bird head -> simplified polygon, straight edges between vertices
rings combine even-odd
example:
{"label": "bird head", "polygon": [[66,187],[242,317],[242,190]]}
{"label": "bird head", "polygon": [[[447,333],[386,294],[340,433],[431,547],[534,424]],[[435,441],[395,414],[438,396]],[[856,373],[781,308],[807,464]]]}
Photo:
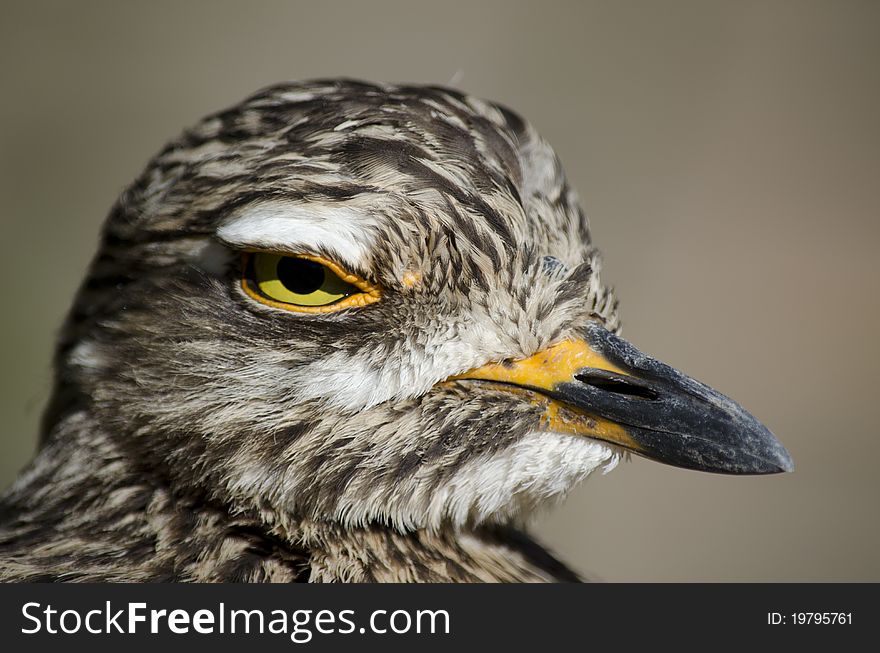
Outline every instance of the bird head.
{"label": "bird head", "polygon": [[618,336],[617,302],[604,284],[584,213],[551,148],[527,123],[505,108],[446,89],[333,80],[274,86],[198,123],[164,148],[118,200],[105,224],[102,244],[65,327],[58,355],[59,385],[47,422],[47,438],[62,437],[66,426],[88,416],[114,444],[112,456],[123,455],[181,492],[196,492],[233,509],[351,524],[382,523],[402,530],[516,520],[565,493],[593,470],[610,470],[627,451],[684,468],[755,475],[791,469],[789,456],[768,430],[731,400],[642,353]]}

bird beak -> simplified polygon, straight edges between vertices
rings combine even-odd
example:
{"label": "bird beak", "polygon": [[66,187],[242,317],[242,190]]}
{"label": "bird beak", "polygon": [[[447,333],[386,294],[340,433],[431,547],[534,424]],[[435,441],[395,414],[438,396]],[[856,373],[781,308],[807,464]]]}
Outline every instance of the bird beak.
{"label": "bird beak", "polygon": [[593,322],[581,331],[582,338],[562,342],[525,359],[487,365],[449,379],[494,382],[514,392],[526,391],[531,398],[545,406],[544,419],[547,430],[585,436],[615,444],[648,458],[676,466],[711,472],[734,474],[767,474],[793,470],[793,463],[787,451],[767,428],[735,402],[705,385],[642,353],[633,346]]}

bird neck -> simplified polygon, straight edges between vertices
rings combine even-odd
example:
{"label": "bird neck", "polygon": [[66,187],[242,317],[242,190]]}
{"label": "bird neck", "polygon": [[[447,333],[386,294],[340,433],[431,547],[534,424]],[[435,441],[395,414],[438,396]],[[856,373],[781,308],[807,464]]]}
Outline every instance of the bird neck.
{"label": "bird neck", "polygon": [[481,527],[432,531],[418,530],[404,533],[379,525],[351,528],[326,523],[302,522],[298,538],[311,552],[311,582],[529,582],[580,581],[577,576],[521,531],[499,527]]}
{"label": "bird neck", "polygon": [[288,582],[451,582],[576,581],[575,575],[522,532],[502,527],[447,528],[402,532],[377,524],[354,527],[278,513],[270,507],[241,510],[190,488],[180,488],[125,452],[113,438],[73,418],[60,433],[50,434],[33,463],[0,500],[0,580],[14,580]]}

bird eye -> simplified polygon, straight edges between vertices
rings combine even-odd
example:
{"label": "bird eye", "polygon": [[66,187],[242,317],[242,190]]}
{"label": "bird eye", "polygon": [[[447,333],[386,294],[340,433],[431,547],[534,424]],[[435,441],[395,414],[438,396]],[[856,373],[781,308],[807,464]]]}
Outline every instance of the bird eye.
{"label": "bird eye", "polygon": [[357,288],[341,279],[321,263],[303,258],[264,253],[254,255],[253,261],[254,282],[261,293],[270,299],[300,306],[323,306],[331,304],[357,292]]}
{"label": "bird eye", "polygon": [[379,287],[347,272],[333,262],[314,256],[288,256],[266,252],[246,253],[243,268],[244,272],[242,287],[249,296],[267,305],[293,311],[317,313],[334,311],[354,306],[361,306],[379,300]]}

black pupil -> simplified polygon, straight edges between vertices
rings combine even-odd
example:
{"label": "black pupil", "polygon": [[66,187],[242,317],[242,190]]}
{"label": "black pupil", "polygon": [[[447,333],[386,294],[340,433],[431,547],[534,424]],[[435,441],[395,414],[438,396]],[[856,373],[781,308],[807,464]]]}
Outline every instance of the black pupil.
{"label": "black pupil", "polygon": [[307,295],[319,290],[325,282],[325,266],[310,260],[291,257],[282,257],[278,263],[276,270],[279,281],[289,290],[293,293]]}

